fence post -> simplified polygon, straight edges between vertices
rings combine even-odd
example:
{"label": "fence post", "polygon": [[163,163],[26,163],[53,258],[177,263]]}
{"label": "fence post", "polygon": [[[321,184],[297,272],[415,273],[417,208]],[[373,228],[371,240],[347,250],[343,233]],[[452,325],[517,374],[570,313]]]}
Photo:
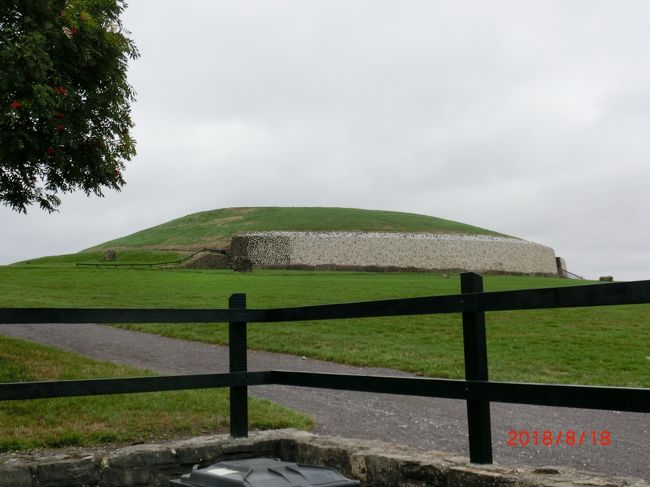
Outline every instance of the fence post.
{"label": "fence post", "polygon": [[[465,370],[465,380],[488,381],[487,347],[484,311],[462,312]],[[489,401],[481,400],[467,400],[468,427],[469,437],[470,462],[481,464],[492,463],[492,451],[490,413],[490,406]],[[483,291],[483,280],[481,275],[469,272],[461,274],[461,293],[474,293]]]}
{"label": "fence post", "polygon": [[[246,307],[246,294],[232,294],[229,299],[229,308],[243,311],[241,314],[242,321],[233,321],[229,322],[229,369],[230,373],[239,372],[247,372],[247,325],[244,320],[244,311]],[[230,435],[234,438],[248,436],[248,405],[247,386],[238,386],[230,387]]]}

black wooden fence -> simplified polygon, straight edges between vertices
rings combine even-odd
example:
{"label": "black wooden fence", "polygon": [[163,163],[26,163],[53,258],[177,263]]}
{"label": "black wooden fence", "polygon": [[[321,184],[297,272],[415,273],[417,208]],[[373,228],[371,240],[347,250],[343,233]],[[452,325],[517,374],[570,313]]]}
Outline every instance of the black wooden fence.
{"label": "black wooden fence", "polygon": [[[229,322],[230,373],[155,377],[13,383],[0,384],[0,401],[13,400],[226,387],[230,387],[230,435],[243,438],[248,432],[248,411],[247,390],[249,386],[273,384],[467,400],[470,460],[475,463],[492,463],[492,452],[489,402],[499,402],[639,412],[650,413],[650,388],[635,388],[496,382],[488,381],[485,312],[493,311],[639,304],[650,303],[650,281],[645,281],[512,291],[484,292],[481,275],[465,272],[461,277],[461,295],[451,295],[275,309],[247,309],[245,294],[235,294],[230,297],[228,309],[73,309],[51,308],[0,308],[0,323],[204,323]],[[247,322],[278,322],[438,314],[442,313],[462,313],[465,366],[465,380],[435,379],[315,373],[276,370],[257,372],[247,372],[246,343]]]}

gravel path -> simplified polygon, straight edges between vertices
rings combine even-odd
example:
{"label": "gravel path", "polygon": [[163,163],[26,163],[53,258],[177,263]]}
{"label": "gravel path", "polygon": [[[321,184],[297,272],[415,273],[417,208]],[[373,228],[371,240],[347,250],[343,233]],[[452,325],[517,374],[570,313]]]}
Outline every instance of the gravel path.
{"label": "gravel path", "polygon": [[[506,465],[562,465],[584,470],[634,476],[650,480],[650,414],[514,405],[493,403],[491,407],[494,456],[496,462]],[[466,408],[463,401],[301,388],[282,386],[259,386],[248,388],[252,396],[269,399],[283,405],[307,413],[316,419],[316,433],[354,438],[378,439],[428,450],[440,450],[467,456]],[[227,372],[228,352],[225,347],[174,339],[98,325],[0,325],[0,334],[24,338],[94,358],[170,374]],[[276,369],[403,376],[411,376],[403,372],[387,369],[355,367],[302,358],[290,355],[249,350],[249,370],[265,370]],[[513,447],[507,445],[508,430],[543,431],[565,431],[569,429],[586,432],[589,439],[591,431],[610,431],[612,440],[610,446],[592,446]]]}

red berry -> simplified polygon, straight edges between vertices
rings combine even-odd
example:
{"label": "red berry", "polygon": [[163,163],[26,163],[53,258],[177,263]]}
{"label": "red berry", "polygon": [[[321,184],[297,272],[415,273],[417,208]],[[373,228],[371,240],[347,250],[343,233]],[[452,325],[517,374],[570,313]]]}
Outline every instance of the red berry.
{"label": "red berry", "polygon": [[61,124],[57,124],[55,127],[55,130],[59,132],[64,130],[65,127]]}
{"label": "red berry", "polygon": [[9,106],[11,109],[16,110],[23,108],[23,104],[21,102],[17,101],[13,101]]}
{"label": "red berry", "polygon": [[65,96],[67,96],[68,93],[65,87],[59,86],[53,88],[59,94]]}
{"label": "red berry", "polygon": [[49,146],[46,151],[48,155],[52,155],[52,154],[56,153],[56,149],[54,148],[55,147]]}

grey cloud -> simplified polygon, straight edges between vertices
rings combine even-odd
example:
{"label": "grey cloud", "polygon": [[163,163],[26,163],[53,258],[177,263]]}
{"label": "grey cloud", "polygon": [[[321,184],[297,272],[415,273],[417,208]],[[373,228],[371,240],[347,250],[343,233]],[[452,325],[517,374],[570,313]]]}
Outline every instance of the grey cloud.
{"label": "grey cloud", "polygon": [[[72,251],[189,213],[225,206],[267,205],[346,206],[417,212],[463,221],[553,246],[575,272],[594,278],[606,270],[620,279],[650,277],[646,242],[650,236],[647,223],[650,140],[647,135],[650,100],[650,64],[647,58],[649,3],[636,1],[619,4],[605,1],[389,2],[385,1],[167,2],[131,2],[124,19],[143,55],[130,67],[130,79],[139,94],[134,113],[139,154],[126,170],[127,187],[100,200],[74,195],[66,197],[60,215],[44,215],[34,208],[26,218],[0,208],[0,224],[12,231],[2,233],[0,261],[8,262],[32,256]],[[104,225],[93,225],[99,216]]]}

